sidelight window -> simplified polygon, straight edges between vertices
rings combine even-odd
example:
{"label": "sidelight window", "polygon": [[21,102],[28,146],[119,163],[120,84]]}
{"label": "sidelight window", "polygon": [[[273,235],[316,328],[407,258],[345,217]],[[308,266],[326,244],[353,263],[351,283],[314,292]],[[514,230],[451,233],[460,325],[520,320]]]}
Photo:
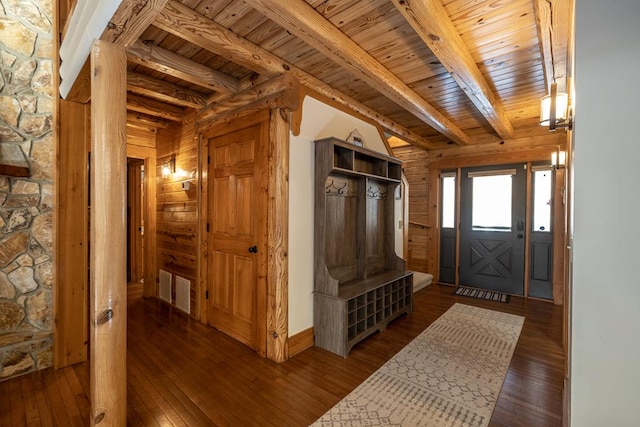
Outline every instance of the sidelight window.
{"label": "sidelight window", "polygon": [[442,209],[441,226],[443,228],[455,228],[455,197],[456,189],[455,180],[456,172],[444,173],[441,175],[442,187],[442,198],[441,205]]}
{"label": "sidelight window", "polygon": [[548,169],[533,169],[533,227],[532,231],[541,232],[551,232],[551,221],[552,189],[552,170]]}

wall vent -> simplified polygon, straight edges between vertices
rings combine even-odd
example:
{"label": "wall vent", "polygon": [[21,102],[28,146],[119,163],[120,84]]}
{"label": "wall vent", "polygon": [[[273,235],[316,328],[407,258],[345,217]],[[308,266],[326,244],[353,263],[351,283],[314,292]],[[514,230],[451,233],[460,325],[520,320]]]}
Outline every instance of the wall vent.
{"label": "wall vent", "polygon": [[158,295],[160,299],[167,302],[171,304],[171,292],[172,278],[172,274],[168,272],[163,270],[159,270],[159,286]]}
{"label": "wall vent", "polygon": [[176,276],[176,307],[180,309],[190,315],[190,281],[181,277]]}

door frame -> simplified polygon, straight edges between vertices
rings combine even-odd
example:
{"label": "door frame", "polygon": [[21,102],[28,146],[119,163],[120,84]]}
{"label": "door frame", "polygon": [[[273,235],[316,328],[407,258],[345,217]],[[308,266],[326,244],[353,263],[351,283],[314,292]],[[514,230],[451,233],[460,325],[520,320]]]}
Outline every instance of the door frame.
{"label": "door frame", "polygon": [[156,148],[152,147],[136,145],[127,142],[126,149],[126,154],[128,158],[139,159],[144,160],[144,191],[145,195],[142,215],[143,215],[144,230],[143,245],[145,249],[143,255],[143,275],[144,279],[143,286],[143,297],[152,297],[157,295],[157,286],[156,279],[157,275],[156,238],[156,163]]}
{"label": "door frame", "polygon": [[[529,241],[525,237],[529,222],[527,181],[530,171],[529,163],[512,163],[508,164],[469,167],[461,169],[458,175],[459,182],[459,200],[460,218],[456,232],[459,237],[459,248],[456,268],[459,272],[459,280],[463,285],[474,286],[484,289],[501,291],[515,295],[526,295],[525,290],[526,275],[525,266],[526,261],[525,256]],[[473,177],[498,176],[509,176],[511,183],[510,205],[511,221],[509,230],[476,230],[473,226],[474,183]],[[511,269],[504,265],[495,267],[510,278],[502,280],[481,275],[475,270],[481,267],[481,262],[472,266],[471,257],[469,250],[473,247],[480,251],[486,251],[486,257],[482,258],[483,262],[498,256],[492,252],[505,250],[505,244],[511,255]],[[502,242],[491,249],[486,248],[484,244],[474,245],[473,241],[488,240],[494,242]],[[494,261],[485,266],[497,266]]]}
{"label": "door frame", "polygon": [[[460,157],[442,158],[429,163],[429,188],[428,195],[429,215],[432,225],[428,230],[429,237],[428,250],[429,256],[427,268],[434,276],[434,282],[439,282],[440,236],[440,174],[444,171],[459,170],[466,167],[501,165],[517,163],[527,163],[530,170],[530,164],[534,162],[548,162],[551,154],[558,149],[557,144],[535,148],[506,152],[498,152]],[[565,169],[556,169],[554,193],[555,200],[553,212],[553,220],[556,225],[553,242],[553,304],[562,304],[564,297],[564,232],[565,228],[563,194]],[[524,236],[527,240],[525,246],[525,295],[528,295],[529,257],[529,243],[528,236]],[[529,228],[531,212],[527,203],[526,220],[526,228]],[[459,191],[456,196],[458,209],[460,196]],[[459,264],[459,243],[456,255]],[[460,279],[456,273],[456,287]]]}
{"label": "door frame", "polygon": [[199,179],[199,237],[198,272],[198,308],[201,321],[208,325],[209,317],[207,310],[206,295],[208,278],[209,248],[209,240],[207,231],[208,215],[208,199],[209,181],[207,176],[209,152],[208,142],[210,138],[228,133],[242,128],[260,124],[265,140],[261,154],[264,158],[265,169],[263,175],[257,181],[268,197],[266,209],[260,213],[261,220],[266,221],[266,234],[263,239],[266,250],[261,252],[263,256],[258,262],[258,280],[263,282],[261,292],[264,296],[258,296],[259,320],[256,351],[262,356],[277,362],[288,360],[288,202],[289,142],[289,115],[284,109],[272,109],[250,110],[227,117],[221,117],[219,121],[206,124],[206,129],[197,131],[199,142],[199,168],[201,172]]}
{"label": "door frame", "polygon": [[143,204],[146,196],[142,187],[144,183],[142,176],[142,170],[144,170],[144,160],[127,157],[127,276],[128,282],[138,282],[144,278],[144,250],[143,237],[144,215]]}

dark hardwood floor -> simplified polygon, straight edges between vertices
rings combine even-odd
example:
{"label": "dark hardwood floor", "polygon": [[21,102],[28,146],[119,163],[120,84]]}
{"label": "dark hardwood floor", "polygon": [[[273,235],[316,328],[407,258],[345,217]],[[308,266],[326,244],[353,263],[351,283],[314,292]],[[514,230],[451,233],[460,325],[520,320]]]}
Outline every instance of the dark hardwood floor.
{"label": "dark hardwood floor", "polygon": [[[128,424],[132,426],[148,425],[153,426],[306,426],[315,420],[353,389],[456,302],[484,307],[525,316],[525,323],[491,421],[490,426],[561,426],[563,361],[562,338],[562,307],[543,302],[513,298],[506,304],[453,296],[451,287],[433,285],[416,293],[414,313],[397,319],[385,330],[357,345],[346,359],[313,347],[280,364],[260,358],[253,351],[213,329],[194,321],[154,300],[141,298],[140,286],[130,285],[127,360]],[[0,426],[84,426],[89,424],[90,408],[88,397],[88,365],[84,363],[57,371],[49,369],[0,382]]]}

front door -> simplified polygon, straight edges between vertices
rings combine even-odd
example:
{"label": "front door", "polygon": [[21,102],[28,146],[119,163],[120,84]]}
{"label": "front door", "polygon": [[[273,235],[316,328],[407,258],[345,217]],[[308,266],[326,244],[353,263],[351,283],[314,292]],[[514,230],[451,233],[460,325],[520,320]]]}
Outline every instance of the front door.
{"label": "front door", "polygon": [[462,168],[461,181],[460,244],[460,284],[519,295],[524,294],[524,266],[526,175],[525,164],[493,167]]}
{"label": "front door", "polygon": [[266,249],[264,245],[265,223],[263,215],[267,194],[261,191],[257,181],[262,177],[264,168],[261,149],[263,144],[262,125],[253,126],[209,139],[208,148],[210,157],[208,169],[209,188],[208,215],[209,220],[208,309],[208,323],[254,349],[259,349],[257,327],[264,327],[265,307],[259,307],[259,301],[265,301],[259,294],[267,291],[258,288],[258,274]]}

